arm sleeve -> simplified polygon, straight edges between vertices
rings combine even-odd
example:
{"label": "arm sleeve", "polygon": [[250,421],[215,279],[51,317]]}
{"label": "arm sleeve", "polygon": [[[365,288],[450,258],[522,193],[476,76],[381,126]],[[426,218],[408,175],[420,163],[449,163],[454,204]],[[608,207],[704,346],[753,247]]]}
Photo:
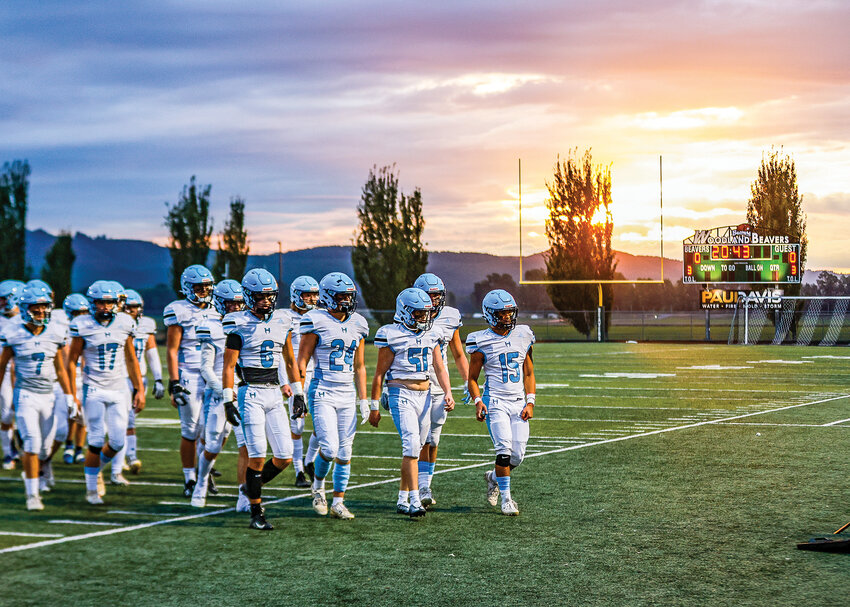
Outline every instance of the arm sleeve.
{"label": "arm sleeve", "polygon": [[145,351],[145,357],[149,368],[155,380],[162,381],[162,369],[161,362],[157,348],[150,348]]}
{"label": "arm sleeve", "polygon": [[211,342],[206,342],[201,345],[201,359],[200,374],[208,386],[214,389],[221,389],[222,381],[216,374],[214,369],[215,357],[215,347]]}
{"label": "arm sleeve", "polygon": [[241,351],[243,343],[242,337],[236,332],[227,333],[225,348],[234,350]]}

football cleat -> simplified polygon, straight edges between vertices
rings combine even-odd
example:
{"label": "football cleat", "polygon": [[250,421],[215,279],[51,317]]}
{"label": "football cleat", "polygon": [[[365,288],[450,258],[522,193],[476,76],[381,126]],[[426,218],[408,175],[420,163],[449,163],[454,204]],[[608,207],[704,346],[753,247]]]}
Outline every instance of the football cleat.
{"label": "football cleat", "polygon": [[81,449],[79,452],[75,451],[74,462],[75,463],[80,464],[85,462],[85,454]]}
{"label": "football cleat", "polygon": [[427,508],[435,505],[436,501],[433,497],[432,491],[430,487],[424,487],[419,490],[421,502],[424,507]]}
{"label": "football cleat", "polygon": [[210,470],[210,476],[215,477],[219,477],[223,474],[219,471],[213,466]]}
{"label": "football cleat", "polygon": [[97,474],[97,488],[96,492],[99,497],[104,497],[106,493],[106,486],[103,477],[102,471]]}
{"label": "football cleat", "polygon": [[297,472],[295,480],[295,487],[302,488],[306,488],[311,486],[311,482],[306,479],[304,472]]}
{"label": "football cleat", "polygon": [[262,511],[252,516],[249,526],[250,529],[269,531],[267,530],[272,530],[275,528],[268,522],[267,522]]}
{"label": "football cleat", "polygon": [[15,467],[15,461],[10,455],[6,455],[3,460],[2,467],[5,470],[13,470]]}
{"label": "football cleat", "polygon": [[196,491],[191,498],[191,506],[198,508],[204,508],[206,504],[206,500],[205,496],[198,494]]}
{"label": "football cleat", "polygon": [[135,459],[129,463],[129,470],[132,474],[137,475],[139,474],[142,466],[142,462],[139,459]]}
{"label": "football cleat", "polygon": [[89,504],[96,505],[100,505],[104,504],[103,500],[97,491],[86,491],[86,500]]}
{"label": "football cleat", "polygon": [[312,482],[314,479],[315,474],[314,469],[314,462],[304,462],[304,470],[305,472]]}
{"label": "football cleat", "polygon": [[40,496],[38,495],[31,495],[26,498],[26,507],[28,511],[39,511],[44,509],[44,506]]}
{"label": "football cleat", "polygon": [[39,489],[40,493],[45,493],[50,492],[51,489],[48,480],[44,475],[39,478]]}
{"label": "football cleat", "polygon": [[343,520],[349,520],[355,518],[354,514],[350,512],[347,508],[344,503],[340,502],[338,504],[332,505],[330,509],[330,513],[331,517]]}
{"label": "football cleat", "polygon": [[111,476],[111,483],[115,485],[125,486],[129,486],[130,482],[120,473]]}
{"label": "football cleat", "polygon": [[64,449],[63,456],[63,462],[70,465],[74,463],[74,450],[73,446],[69,446]]}
{"label": "football cleat", "polygon": [[324,492],[313,489],[311,490],[312,498],[312,506],[315,512],[320,515],[324,516],[328,514],[328,507]]}
{"label": "football cleat", "polygon": [[127,463],[126,460],[122,465],[122,472],[128,472],[130,471],[130,467]]}
{"label": "football cleat", "polygon": [[492,471],[487,471],[484,476],[487,483],[487,500],[490,505],[494,507],[498,505],[498,501],[500,492],[497,482],[493,478]]}
{"label": "football cleat", "polygon": [[419,504],[420,505],[411,505],[408,513],[411,519],[417,518],[424,517],[427,511],[423,505]]}
{"label": "football cleat", "polygon": [[512,500],[503,500],[501,506],[501,510],[502,514],[509,516],[515,516],[519,515],[519,511],[516,502]]}
{"label": "football cleat", "polygon": [[397,503],[397,514],[408,515],[409,513],[409,504],[407,503]]}
{"label": "football cleat", "polygon": [[219,491],[216,485],[212,474],[208,475],[208,479],[207,486],[208,484],[207,493],[211,495],[218,495]]}
{"label": "football cleat", "polygon": [[238,512],[250,512],[250,502],[247,496],[243,492],[241,485],[238,491],[239,494],[237,499],[236,510]]}
{"label": "football cleat", "polygon": [[184,488],[183,493],[184,497],[191,498],[196,484],[196,480],[191,479],[184,482]]}

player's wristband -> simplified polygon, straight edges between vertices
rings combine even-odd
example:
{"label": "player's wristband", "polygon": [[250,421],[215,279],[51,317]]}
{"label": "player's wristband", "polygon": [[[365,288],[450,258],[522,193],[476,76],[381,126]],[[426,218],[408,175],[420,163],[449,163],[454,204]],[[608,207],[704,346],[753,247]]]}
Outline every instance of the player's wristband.
{"label": "player's wristband", "polygon": [[222,402],[233,402],[233,389],[231,388],[224,388],[222,391]]}
{"label": "player's wristband", "polygon": [[370,411],[378,411],[380,407],[380,400],[378,400],[370,399],[369,404]]}
{"label": "player's wristband", "polygon": [[296,382],[291,382],[289,385],[292,391],[293,396],[294,395],[303,395],[303,388],[301,382],[295,381]]}
{"label": "player's wristband", "polygon": [[531,393],[526,395],[526,404],[530,404],[533,406],[535,403],[536,398],[536,394],[535,393]]}
{"label": "player's wristband", "polygon": [[474,399],[473,404],[476,405],[480,402],[484,403],[483,402],[482,398],[479,396]]}

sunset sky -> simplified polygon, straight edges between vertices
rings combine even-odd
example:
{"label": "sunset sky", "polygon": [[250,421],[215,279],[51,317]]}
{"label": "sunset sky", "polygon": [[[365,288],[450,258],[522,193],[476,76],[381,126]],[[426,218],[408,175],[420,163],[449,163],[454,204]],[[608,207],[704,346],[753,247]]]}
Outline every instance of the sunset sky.
{"label": "sunset sky", "polygon": [[809,268],[850,270],[850,2],[762,0],[543,2],[316,2],[206,2],[2,2],[0,13],[0,161],[27,158],[32,166],[29,227],[165,241],[162,216],[192,175],[212,188],[213,215],[220,228],[232,194],[245,198],[253,253],[272,252],[282,239],[284,250],[350,242],[356,226],[355,208],[370,167],[396,163],[403,191],[422,189],[429,249],[517,254],[517,158],[523,162],[524,253],[545,249],[543,201],[557,156],[592,147],[595,162],[612,167],[616,249],[639,254],[659,253],[658,158],[664,156],[664,254],[681,259],[681,240],[697,229],[741,223],[762,153],[780,146],[795,159],[809,227]]}

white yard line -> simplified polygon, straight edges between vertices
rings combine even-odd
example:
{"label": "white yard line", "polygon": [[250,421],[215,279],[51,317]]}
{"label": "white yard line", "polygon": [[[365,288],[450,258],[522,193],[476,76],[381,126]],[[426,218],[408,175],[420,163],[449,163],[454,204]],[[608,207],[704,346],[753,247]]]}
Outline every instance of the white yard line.
{"label": "white yard line", "polygon": [[4,531],[0,531],[0,536],[30,537],[53,538],[61,538],[65,536],[61,534],[32,533],[16,532]]}
{"label": "white yard line", "polygon": [[143,512],[134,511],[116,510],[109,510],[108,514],[134,515],[137,516],[158,516],[167,517],[182,516],[178,513],[165,513]]}
{"label": "white yard line", "polygon": [[824,424],[822,425],[825,426],[832,426],[840,424],[847,422],[850,422],[850,418],[846,419],[844,419]]}
{"label": "white yard line", "polygon": [[[685,425],[666,428],[638,434],[567,446],[555,449],[529,454],[526,458],[539,457],[601,445],[614,443],[649,436],[708,425],[716,425],[744,418],[843,399],[850,398],[850,393],[825,399],[796,404],[713,420],[707,420]],[[144,529],[160,525],[218,515],[235,511],[234,506],[217,510],[178,517],[85,534],[54,539],[1,549],[0,554],[16,552],[96,537]],[[440,474],[489,466],[493,463],[489,461],[483,463],[477,463],[441,470],[436,470],[434,474]],[[348,488],[348,491],[368,487],[398,482],[398,477],[356,485]],[[309,492],[269,501],[268,505],[310,497]]]}
{"label": "white yard line", "polygon": [[48,523],[53,524],[65,524],[82,525],[105,526],[109,526],[120,527],[124,525],[122,523],[118,523],[102,521],[84,521],[80,520],[60,519],[53,519],[48,521]]}

